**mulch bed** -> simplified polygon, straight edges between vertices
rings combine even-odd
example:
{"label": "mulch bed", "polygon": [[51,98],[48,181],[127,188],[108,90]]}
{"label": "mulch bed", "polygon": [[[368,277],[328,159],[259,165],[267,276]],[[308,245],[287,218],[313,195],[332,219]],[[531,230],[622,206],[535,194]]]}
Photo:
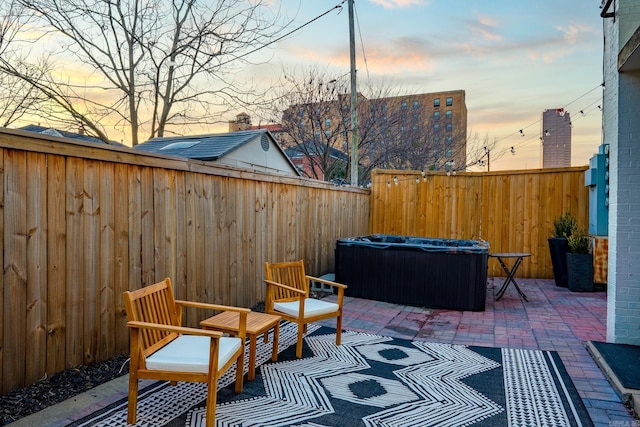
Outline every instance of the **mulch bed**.
{"label": "mulch bed", "polygon": [[100,363],[80,366],[57,373],[26,387],[14,390],[6,395],[0,396],[0,415],[3,426],[24,417],[66,400],[106,382],[128,373],[128,355],[121,355]]}

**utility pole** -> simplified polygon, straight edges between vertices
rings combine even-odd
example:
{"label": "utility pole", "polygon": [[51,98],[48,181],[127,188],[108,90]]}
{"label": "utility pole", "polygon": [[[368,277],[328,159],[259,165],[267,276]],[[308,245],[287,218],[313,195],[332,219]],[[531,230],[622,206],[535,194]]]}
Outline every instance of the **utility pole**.
{"label": "utility pole", "polygon": [[356,75],[355,45],[354,24],[354,17],[353,6],[354,0],[348,0],[349,29],[350,39],[350,66],[351,88],[351,164],[351,186],[358,186],[358,146],[357,123],[357,98]]}

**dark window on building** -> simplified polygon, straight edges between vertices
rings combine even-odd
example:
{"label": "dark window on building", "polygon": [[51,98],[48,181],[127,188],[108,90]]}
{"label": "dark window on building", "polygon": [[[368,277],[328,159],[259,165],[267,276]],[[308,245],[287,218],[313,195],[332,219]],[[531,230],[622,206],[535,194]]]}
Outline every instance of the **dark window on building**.
{"label": "dark window on building", "polygon": [[433,105],[435,107],[440,107],[440,98],[434,98]]}
{"label": "dark window on building", "polygon": [[418,109],[419,107],[419,101],[415,100],[417,101],[413,101],[412,106],[413,109]]}
{"label": "dark window on building", "polygon": [[326,127],[330,127],[331,125],[331,120],[332,119],[329,118],[325,119],[325,125]]}
{"label": "dark window on building", "polygon": [[433,116],[433,117],[435,120],[439,120],[441,116],[440,111],[434,111]]}
{"label": "dark window on building", "polygon": [[439,132],[440,130],[440,124],[434,124],[433,128],[435,130],[433,131]]}
{"label": "dark window on building", "polygon": [[447,135],[445,140],[446,142],[446,144],[451,145],[453,141],[452,137],[451,135]]}
{"label": "dark window on building", "polygon": [[407,103],[406,101],[402,101],[401,105],[401,109],[404,110],[408,109],[407,108]]}
{"label": "dark window on building", "polygon": [[448,132],[452,131],[452,125],[451,123],[447,123],[445,126],[447,132],[448,130]]}
{"label": "dark window on building", "polygon": [[452,106],[453,104],[453,98],[451,97],[447,97],[446,100],[446,106]]}
{"label": "dark window on building", "polygon": [[447,119],[451,119],[452,117],[452,112],[453,114],[452,110],[446,110],[445,115]]}

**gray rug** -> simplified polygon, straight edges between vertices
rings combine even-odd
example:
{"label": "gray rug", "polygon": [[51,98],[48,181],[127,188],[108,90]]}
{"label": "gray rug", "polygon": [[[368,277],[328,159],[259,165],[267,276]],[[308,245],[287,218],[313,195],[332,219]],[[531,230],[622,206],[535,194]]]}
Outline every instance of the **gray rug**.
{"label": "gray rug", "polygon": [[[279,362],[269,363],[270,344],[264,346],[261,339],[258,357],[261,366],[254,381],[246,382],[244,392],[238,395],[233,392],[233,373],[226,376],[219,394],[216,421],[219,426],[294,426],[305,427],[340,426],[593,426],[587,412],[557,354],[553,352],[477,347],[405,340],[346,331],[343,335],[341,346],[335,346],[335,331],[325,327],[310,331],[306,338],[303,358],[295,359],[295,326],[283,323]],[[203,384],[184,383],[174,386],[158,382],[141,391],[138,407],[138,426],[203,426],[205,389]],[[76,422],[75,426],[123,426],[126,419],[126,399]]]}

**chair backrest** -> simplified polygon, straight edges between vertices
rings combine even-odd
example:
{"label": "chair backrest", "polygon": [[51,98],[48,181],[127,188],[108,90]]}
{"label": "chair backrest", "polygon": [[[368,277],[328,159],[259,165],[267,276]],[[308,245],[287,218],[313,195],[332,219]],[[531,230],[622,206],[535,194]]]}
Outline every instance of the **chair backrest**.
{"label": "chair backrest", "polygon": [[[128,320],[175,326],[180,326],[180,317],[177,309],[170,279],[166,278],[161,282],[133,291],[128,291],[124,292],[123,297]],[[147,329],[141,329],[143,353],[144,357],[148,356],[171,341],[178,337],[178,333]]]}
{"label": "chair backrest", "polygon": [[[283,284],[306,292],[306,297],[309,297],[309,286],[305,273],[303,260],[298,261],[274,263],[265,262],[265,279]],[[274,290],[273,300],[282,300],[297,297],[297,295],[285,289],[278,288]]]}

